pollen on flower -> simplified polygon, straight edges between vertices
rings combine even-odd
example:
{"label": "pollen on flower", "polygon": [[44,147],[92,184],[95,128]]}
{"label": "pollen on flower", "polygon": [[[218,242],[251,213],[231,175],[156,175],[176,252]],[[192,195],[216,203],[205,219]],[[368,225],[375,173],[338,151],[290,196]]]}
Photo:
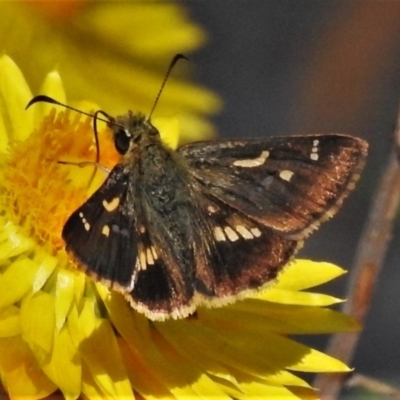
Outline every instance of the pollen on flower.
{"label": "pollen on flower", "polygon": [[[90,192],[97,188],[105,177],[104,173],[97,171],[95,181],[92,187],[88,187],[93,172],[96,167],[89,165],[83,168],[78,165],[62,164],[61,161],[74,163],[94,161],[96,157],[96,151],[92,126],[90,118],[82,119],[80,115],[73,115],[68,111],[57,113],[53,110],[48,116],[44,118],[39,128],[35,131],[23,142],[13,143],[10,147],[8,158],[2,172],[2,185],[4,192],[2,196],[3,208],[9,218],[19,225],[40,244],[44,246],[54,253],[63,248],[61,233],[63,225],[70,214],[86,200]],[[99,133],[101,145],[101,162],[109,167],[116,163],[116,153],[113,148],[108,130]]]}

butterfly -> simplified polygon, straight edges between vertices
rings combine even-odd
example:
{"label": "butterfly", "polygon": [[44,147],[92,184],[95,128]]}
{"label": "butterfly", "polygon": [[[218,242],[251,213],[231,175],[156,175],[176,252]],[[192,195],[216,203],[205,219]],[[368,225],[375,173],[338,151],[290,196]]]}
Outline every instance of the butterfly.
{"label": "butterfly", "polygon": [[[67,219],[61,233],[67,250],[87,275],[124,295],[132,307],[150,319],[184,318],[193,314],[200,305],[215,307],[230,303],[268,285],[290,261],[310,233],[335,214],[344,199],[355,186],[365,162],[368,146],[366,140],[346,135],[332,134],[272,137],[249,140],[222,140],[204,141],[187,144],[174,151],[162,142],[158,131],[147,116],[130,112],[114,118],[99,110],[94,116],[95,125],[98,113],[105,116],[113,135],[115,148],[123,158],[111,171],[99,189]],[[40,101],[58,104],[79,111],[40,94],[32,99],[27,107]],[[177,55],[171,63],[167,76],[172,66],[183,55]]]}
{"label": "butterfly", "polygon": [[301,245],[304,239],[324,221],[335,213],[359,177],[367,151],[367,143],[361,139],[343,135],[321,135],[278,137],[250,140],[222,140],[198,142],[185,145],[174,151],[164,145],[156,128],[142,115],[129,113],[110,122],[117,151],[123,156],[121,162],[114,167],[101,187],[66,220],[62,233],[67,249],[89,276],[124,294],[134,309],[146,315],[149,319],[183,318],[193,313],[199,305],[218,306],[231,302],[273,281]]}

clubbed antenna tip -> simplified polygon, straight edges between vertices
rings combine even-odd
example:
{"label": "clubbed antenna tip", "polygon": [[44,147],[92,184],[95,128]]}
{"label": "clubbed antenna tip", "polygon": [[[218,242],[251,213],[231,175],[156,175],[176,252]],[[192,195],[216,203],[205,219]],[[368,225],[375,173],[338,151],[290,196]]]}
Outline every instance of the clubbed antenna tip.
{"label": "clubbed antenna tip", "polygon": [[174,66],[179,60],[183,59],[188,60],[188,58],[182,54],[176,54],[171,61],[164,78],[159,91],[157,95],[152,108],[146,120],[150,120],[151,116],[155,109],[168,78]]}

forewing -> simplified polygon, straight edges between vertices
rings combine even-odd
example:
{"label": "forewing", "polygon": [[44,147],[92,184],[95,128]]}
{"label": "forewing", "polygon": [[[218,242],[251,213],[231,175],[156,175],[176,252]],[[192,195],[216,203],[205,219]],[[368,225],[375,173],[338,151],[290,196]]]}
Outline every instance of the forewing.
{"label": "forewing", "polygon": [[217,200],[289,238],[302,239],[323,220],[333,215],[358,178],[367,152],[367,145],[365,141],[348,135],[324,135],[294,136],[249,140],[199,142],[183,146],[179,151],[188,164],[194,187],[212,200]]}
{"label": "forewing", "polygon": [[127,199],[128,180],[122,165],[117,165],[111,172],[101,187],[79,208],[71,215],[65,224],[61,235],[66,243],[66,250],[71,253],[88,275],[100,280],[112,287],[116,287],[122,290],[131,288],[134,277],[134,273],[138,250],[137,245],[138,235],[135,228],[135,220],[133,215],[129,215],[123,210]]}

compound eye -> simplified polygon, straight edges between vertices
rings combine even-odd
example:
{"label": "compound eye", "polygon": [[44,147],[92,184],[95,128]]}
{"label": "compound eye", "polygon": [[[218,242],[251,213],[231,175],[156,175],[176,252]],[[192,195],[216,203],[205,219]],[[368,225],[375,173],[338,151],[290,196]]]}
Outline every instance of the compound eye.
{"label": "compound eye", "polygon": [[114,143],[117,151],[122,155],[123,155],[128,151],[131,139],[131,137],[127,135],[127,133],[124,129],[120,129],[115,133],[114,138]]}

